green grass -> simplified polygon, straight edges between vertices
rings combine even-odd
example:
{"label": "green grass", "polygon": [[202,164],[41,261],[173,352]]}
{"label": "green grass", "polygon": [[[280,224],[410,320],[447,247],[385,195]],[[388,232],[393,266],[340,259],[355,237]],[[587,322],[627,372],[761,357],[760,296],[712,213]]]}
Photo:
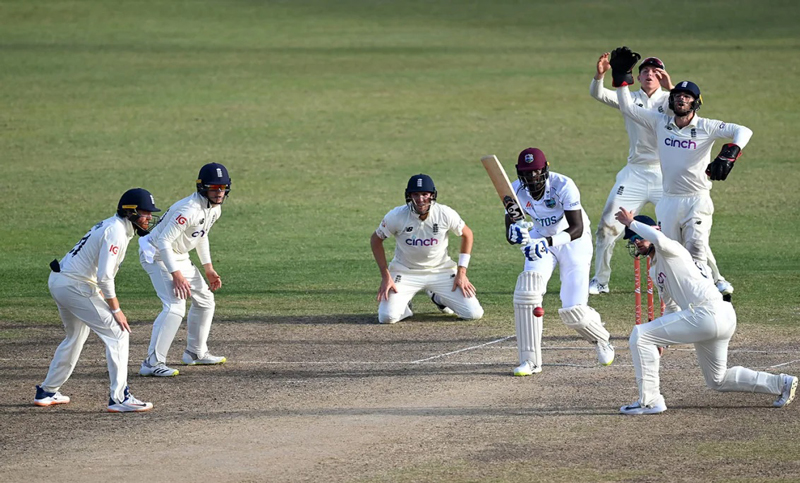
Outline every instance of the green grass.
{"label": "green grass", "polygon": [[[319,314],[372,316],[379,279],[367,240],[385,212],[402,202],[407,177],[425,171],[437,182],[440,201],[455,208],[477,233],[470,275],[487,310],[486,323],[512,328],[511,294],[521,263],[519,252],[505,244],[497,198],[478,160],[483,154],[496,153],[510,172],[517,152],[531,144],[543,148],[554,169],[575,179],[594,225],[628,149],[620,114],[592,100],[587,91],[598,54],[622,44],[663,59],[676,81],[688,77],[700,85],[706,102],[700,114],[750,126],[756,133],[728,181],[716,184],[713,193],[717,209],[711,242],[723,273],[734,283],[740,323],[793,325],[800,322],[797,294],[800,265],[796,250],[800,179],[795,170],[795,130],[800,121],[800,94],[793,88],[798,72],[797,2],[640,2],[404,1],[305,1],[138,1],[0,1],[0,135],[2,206],[6,220],[0,231],[0,321],[27,324],[59,322],[46,286],[49,260],[61,257],[93,223],[111,214],[121,192],[137,185],[151,190],[162,208],[191,193],[198,168],[209,161],[226,163],[234,181],[232,194],[211,236],[213,259],[225,285],[218,295],[218,317],[224,319]],[[625,333],[632,317],[631,262],[620,243],[613,260],[612,295],[591,300],[617,333]],[[152,320],[160,305],[132,249],[117,278],[119,297],[131,320]],[[544,305],[551,314],[559,306],[555,276]]]}

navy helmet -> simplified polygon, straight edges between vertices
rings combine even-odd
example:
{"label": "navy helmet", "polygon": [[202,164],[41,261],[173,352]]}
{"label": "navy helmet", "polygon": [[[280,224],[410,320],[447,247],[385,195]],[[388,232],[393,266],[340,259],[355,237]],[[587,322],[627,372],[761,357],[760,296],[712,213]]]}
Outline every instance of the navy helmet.
{"label": "navy helmet", "polygon": [[197,190],[200,193],[205,197],[208,198],[208,191],[210,186],[223,185],[225,186],[225,198],[227,198],[231,188],[231,179],[225,166],[219,163],[208,163],[201,168],[196,182]]}
{"label": "navy helmet", "polygon": [[693,112],[699,110],[702,104],[702,96],[699,87],[694,83],[690,81],[683,81],[674,86],[674,87],[670,92],[668,103],[670,109],[674,111],[674,94],[681,92],[690,94],[694,99],[691,108]]}
{"label": "navy helmet", "polygon": [[433,181],[430,176],[423,174],[418,174],[413,176],[409,179],[405,193],[406,202],[410,202],[411,198],[410,194],[416,192],[428,192],[432,193],[432,200],[436,201],[437,191]]}
{"label": "navy helmet", "polygon": [[[656,226],[657,222],[650,217],[645,215],[634,215],[634,220],[649,226]],[[628,227],[626,227],[624,233],[623,240],[630,240],[632,237],[638,235]]]}
{"label": "navy helmet", "polygon": [[149,231],[138,224],[139,211],[147,211],[152,213],[162,211],[156,207],[152,194],[147,190],[140,188],[134,188],[124,192],[118,203],[117,211],[117,215],[132,222],[140,236],[148,235]]}

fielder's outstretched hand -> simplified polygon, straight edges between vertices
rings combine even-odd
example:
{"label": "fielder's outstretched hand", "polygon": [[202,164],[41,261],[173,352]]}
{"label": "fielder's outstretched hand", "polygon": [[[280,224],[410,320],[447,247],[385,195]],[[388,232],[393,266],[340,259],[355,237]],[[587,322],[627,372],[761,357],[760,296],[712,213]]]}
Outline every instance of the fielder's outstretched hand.
{"label": "fielder's outstretched hand", "polygon": [[476,290],[469,280],[466,274],[465,269],[459,269],[454,280],[453,286],[451,291],[455,291],[457,288],[461,288],[462,292],[464,293],[465,297],[470,298],[476,295]]}
{"label": "fielder's outstretched hand", "polygon": [[611,68],[609,61],[610,52],[605,52],[599,57],[596,68],[597,68],[597,77],[600,78],[604,77],[605,73],[609,71]]}
{"label": "fielder's outstretched hand", "polygon": [[221,288],[222,284],[220,277],[215,270],[211,269],[206,271],[206,277],[208,281],[210,290],[215,291]]}
{"label": "fielder's outstretched hand", "polygon": [[625,209],[624,207],[619,207],[619,211],[615,215],[615,219],[622,224],[628,228],[634,220],[634,213]]}

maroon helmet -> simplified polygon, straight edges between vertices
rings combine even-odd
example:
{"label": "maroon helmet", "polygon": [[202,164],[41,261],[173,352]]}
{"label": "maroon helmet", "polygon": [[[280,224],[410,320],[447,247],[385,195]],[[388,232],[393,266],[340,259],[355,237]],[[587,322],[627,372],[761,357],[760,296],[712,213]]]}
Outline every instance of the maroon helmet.
{"label": "maroon helmet", "polygon": [[[519,154],[516,168],[519,180],[531,193],[537,192],[543,189],[549,176],[549,164],[543,152],[537,148],[530,147],[524,150]],[[533,172],[541,170],[540,174]]]}

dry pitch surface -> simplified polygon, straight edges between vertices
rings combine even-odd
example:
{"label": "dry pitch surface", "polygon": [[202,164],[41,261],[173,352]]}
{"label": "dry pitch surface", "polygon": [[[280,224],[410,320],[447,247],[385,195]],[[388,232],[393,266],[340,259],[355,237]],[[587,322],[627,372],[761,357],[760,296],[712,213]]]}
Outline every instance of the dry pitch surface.
{"label": "dry pitch surface", "polygon": [[[33,406],[34,386],[43,379],[53,352],[64,335],[61,327],[36,327],[0,322],[8,337],[0,340],[0,447],[3,451],[0,482],[31,481],[36,476],[55,476],[60,481],[296,481],[800,481],[800,403],[779,410],[771,409],[772,395],[719,393],[705,389],[691,346],[671,347],[662,361],[662,386],[670,410],[658,416],[627,417],[618,414],[618,407],[637,398],[627,339],[616,330],[617,361],[609,368],[596,366],[594,350],[550,317],[545,323],[544,373],[523,379],[510,376],[516,357],[512,321],[504,334],[485,328],[478,322],[460,322],[448,317],[425,313],[393,326],[374,325],[372,316],[215,322],[210,339],[214,352],[228,356],[229,363],[214,367],[181,367],[181,376],[167,379],[142,378],[135,374],[149,339],[150,324],[133,323],[129,382],[136,397],[154,402],[154,411],[140,414],[110,414],[105,412],[108,384],[102,343],[92,334],[74,374],[61,391],[73,399],[69,405],[41,408]],[[800,373],[799,331],[790,333],[741,326],[731,345],[729,363],[775,372]],[[181,330],[169,357],[177,362],[186,336]]]}

